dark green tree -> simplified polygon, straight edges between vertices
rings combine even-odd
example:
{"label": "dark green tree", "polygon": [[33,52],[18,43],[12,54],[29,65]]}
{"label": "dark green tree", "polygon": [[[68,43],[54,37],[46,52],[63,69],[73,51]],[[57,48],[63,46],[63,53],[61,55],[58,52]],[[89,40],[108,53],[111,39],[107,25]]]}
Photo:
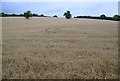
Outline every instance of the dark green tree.
{"label": "dark green tree", "polygon": [[17,15],[13,13],[12,16],[16,16]]}
{"label": "dark green tree", "polygon": [[42,14],[39,16],[44,17],[44,15]]}
{"label": "dark green tree", "polygon": [[55,17],[59,17],[56,15],[52,16]]}
{"label": "dark green tree", "polygon": [[114,15],[113,18],[115,21],[120,21],[120,16],[118,15]]}
{"label": "dark green tree", "polygon": [[103,13],[102,15],[100,15],[101,20],[102,19],[106,19],[106,17]]}
{"label": "dark green tree", "polygon": [[70,11],[68,11],[65,13],[64,13],[63,17],[64,16],[68,19],[69,19],[73,16],[70,14]]}
{"label": "dark green tree", "polygon": [[1,14],[0,12],[0,17],[3,17],[5,15],[3,11]]}
{"label": "dark green tree", "polygon": [[38,14],[33,13],[32,16],[38,16]]}
{"label": "dark green tree", "polygon": [[31,11],[28,10],[27,12],[24,12],[24,16],[27,20],[28,19],[33,16],[32,15]]}
{"label": "dark green tree", "polygon": [[20,16],[23,16],[23,14],[20,14]]}

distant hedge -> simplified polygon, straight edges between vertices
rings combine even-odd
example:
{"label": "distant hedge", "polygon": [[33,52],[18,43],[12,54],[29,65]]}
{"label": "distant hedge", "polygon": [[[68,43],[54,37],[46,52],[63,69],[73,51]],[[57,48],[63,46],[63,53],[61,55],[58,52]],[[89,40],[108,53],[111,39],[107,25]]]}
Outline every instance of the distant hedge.
{"label": "distant hedge", "polygon": [[[24,14],[13,14],[15,13],[11,14],[0,13],[0,17],[24,17]],[[40,15],[34,13],[33,12],[32,17],[49,17],[42,14]]]}
{"label": "distant hedge", "polygon": [[115,15],[112,17],[107,17],[104,15],[102,15],[97,17],[95,16],[77,16],[73,18],[85,18],[92,19],[96,19],[109,20],[120,21],[120,16],[119,15]]}

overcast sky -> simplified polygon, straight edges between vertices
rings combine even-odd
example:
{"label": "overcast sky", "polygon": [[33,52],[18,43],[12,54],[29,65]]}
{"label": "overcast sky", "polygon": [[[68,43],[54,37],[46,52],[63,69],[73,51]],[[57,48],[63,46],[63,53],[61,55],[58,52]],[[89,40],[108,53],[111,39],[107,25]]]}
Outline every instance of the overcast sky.
{"label": "overcast sky", "polygon": [[98,16],[102,14],[104,14],[108,16],[112,16],[116,14],[118,14],[118,2],[2,2],[2,12],[7,13],[13,13],[18,14],[23,13],[28,10],[29,10],[33,13],[42,14],[53,16],[53,15],[57,15],[61,17],[62,17],[65,11],[70,10],[73,16],[84,15]]}
{"label": "overcast sky", "polygon": [[120,0],[0,0],[3,2],[118,2]]}

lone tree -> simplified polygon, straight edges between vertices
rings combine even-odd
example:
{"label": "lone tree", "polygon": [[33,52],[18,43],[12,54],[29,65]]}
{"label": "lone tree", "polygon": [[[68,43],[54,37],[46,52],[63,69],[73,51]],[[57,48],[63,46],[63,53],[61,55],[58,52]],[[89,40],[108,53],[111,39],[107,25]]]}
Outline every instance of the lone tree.
{"label": "lone tree", "polygon": [[103,13],[102,15],[100,15],[101,20],[102,19],[106,19],[106,17]]}
{"label": "lone tree", "polygon": [[69,19],[73,16],[70,14],[70,11],[68,11],[65,13],[64,13],[63,17],[64,16],[68,19]]}
{"label": "lone tree", "polygon": [[28,19],[33,16],[32,15],[31,11],[28,10],[27,12],[24,12],[24,16],[27,20]]}

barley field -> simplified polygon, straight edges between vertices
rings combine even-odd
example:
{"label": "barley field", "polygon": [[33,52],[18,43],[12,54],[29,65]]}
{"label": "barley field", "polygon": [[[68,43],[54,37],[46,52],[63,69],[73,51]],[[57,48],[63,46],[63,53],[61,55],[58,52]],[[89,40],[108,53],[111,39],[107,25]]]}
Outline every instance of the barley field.
{"label": "barley field", "polygon": [[34,17],[28,20],[24,18],[20,17],[6,17],[2,18],[2,78],[5,79],[116,79],[118,76],[118,22],[114,21],[103,20],[81,19],[83,18],[78,19],[72,18],[73,19],[57,18],[45,18],[39,17],[41,18]]}

